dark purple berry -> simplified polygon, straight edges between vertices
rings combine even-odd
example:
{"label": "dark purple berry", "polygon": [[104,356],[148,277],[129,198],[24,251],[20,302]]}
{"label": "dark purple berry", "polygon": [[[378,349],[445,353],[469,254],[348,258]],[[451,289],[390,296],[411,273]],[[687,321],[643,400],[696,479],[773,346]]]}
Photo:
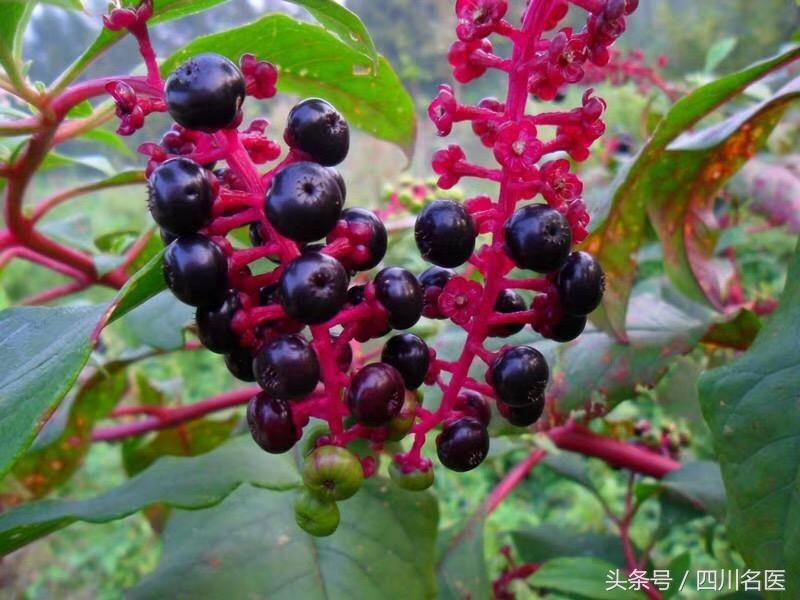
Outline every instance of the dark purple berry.
{"label": "dark purple berry", "polygon": [[412,273],[402,268],[396,267],[389,267],[379,272],[374,281],[377,301],[389,312],[389,324],[396,330],[411,328],[421,317],[423,298],[422,288]]}
{"label": "dark purple berry", "polygon": [[580,316],[568,314],[563,314],[559,322],[555,324],[551,324],[551,329],[550,333],[547,337],[557,342],[565,343],[573,340],[580,336],[584,330],[588,319],[584,316]]}
{"label": "dark purple berry", "polygon": [[425,317],[433,319],[443,319],[447,317],[442,314],[438,306],[438,299],[444,287],[456,274],[454,271],[436,266],[432,266],[423,272],[419,277],[419,282],[423,289],[423,309],[422,313]]}
{"label": "dark purple berry", "polygon": [[279,283],[280,301],[287,314],[298,321],[310,325],[322,323],[329,320],[339,312],[347,299],[348,277],[344,268],[335,258],[319,253],[314,252],[302,255],[290,263],[282,275]]}
{"label": "dark purple berry", "polygon": [[159,234],[161,239],[165,246],[167,246],[177,239],[179,236],[171,232],[164,229],[159,229]]}
{"label": "dark purple berry", "polygon": [[415,390],[421,386],[427,374],[430,364],[430,352],[426,343],[416,335],[406,333],[391,337],[386,343],[382,351],[381,360],[395,368],[402,376],[405,386],[409,390]]}
{"label": "dark purple berry", "polygon": [[299,439],[299,433],[293,421],[291,405],[283,399],[272,397],[265,393],[259,393],[250,400],[247,410],[247,420],[253,439],[261,448],[270,453],[277,454],[286,452],[292,448]]}
{"label": "dark purple berry", "polygon": [[343,201],[347,199],[347,188],[345,180],[341,173],[338,169],[332,167],[328,167],[328,171],[333,175],[340,189]]}
{"label": "dark purple berry", "polygon": [[499,399],[512,407],[524,406],[533,402],[541,396],[547,384],[549,377],[549,368],[543,355],[537,350],[528,346],[519,346],[505,350],[496,358],[491,367],[489,375],[489,382],[495,390]]}
{"label": "dark purple berry", "polygon": [[150,177],[148,188],[149,192],[148,205],[153,218],[160,227],[179,235],[195,233],[210,223],[212,215],[211,211],[214,200],[210,183],[205,171],[195,162],[185,158],[175,158],[165,162],[156,169]]}
{"label": "dark purple berry", "polygon": [[239,116],[239,112],[245,96],[245,82],[242,74],[234,63],[222,56],[215,54],[203,54],[194,57],[181,65],[169,78],[166,83],[166,102],[169,113],[176,122],[189,129],[210,132],[231,127]]}
{"label": "dark purple berry", "polygon": [[543,204],[532,204],[524,207],[516,211],[506,226],[506,245],[510,257],[518,267],[542,273],[548,273],[559,269],[565,262],[569,254],[572,243],[571,229],[568,221],[561,213]]}
{"label": "dark purple berry", "polygon": [[[509,289],[504,289],[500,294],[495,304],[495,311],[502,314],[506,314],[523,311],[527,309],[524,299],[517,293]],[[496,325],[489,327],[489,336],[496,337],[508,337],[517,333],[523,329],[524,324],[518,324]]]}
{"label": "dark purple berry", "polygon": [[227,259],[222,250],[209,238],[199,235],[191,235],[179,238],[169,245],[164,255],[164,274],[167,285],[173,293],[180,301],[196,307],[218,305],[223,301],[228,290]]}
{"label": "dark purple berry", "polygon": [[464,417],[452,423],[446,424],[436,440],[437,452],[440,462],[449,469],[459,472],[469,471],[477,467],[485,460],[489,450],[489,435],[486,427],[478,420],[468,417]]}
{"label": "dark purple berry", "polygon": [[605,276],[601,266],[591,255],[585,252],[574,252],[569,257],[566,263],[559,272],[556,281],[561,305],[564,311],[573,315],[587,315],[597,308],[602,300],[605,289]]}
{"label": "dark purple berry", "polygon": [[491,409],[489,404],[482,394],[472,390],[464,389],[458,394],[455,406],[456,410],[466,414],[468,416],[476,419],[485,426],[488,426],[491,420]]}
{"label": "dark purple berry", "polygon": [[283,336],[262,346],[256,354],[253,367],[257,382],[268,395],[288,400],[306,397],[313,392],[317,385],[320,375],[320,367],[316,353],[309,343],[298,335]]}
{"label": "dark purple berry", "polygon": [[311,98],[298,103],[289,114],[287,126],[284,135],[285,140],[288,145],[301,151],[310,156],[312,160],[322,165],[329,166],[341,163],[347,156],[349,149],[349,124],[335,108],[326,101],[315,98]]}
{"label": "dark purple berry", "polygon": [[365,366],[354,375],[351,381],[347,396],[348,405],[352,416],[358,423],[371,427],[378,427],[386,425],[398,415],[403,405],[405,392],[402,376],[394,367],[384,363],[373,363]]}
{"label": "dark purple berry", "polygon": [[458,267],[468,260],[474,251],[477,234],[477,228],[470,214],[462,204],[453,200],[439,199],[428,205],[417,218],[415,228],[415,235],[416,243],[424,259],[442,267]]}
{"label": "dark purple berry", "polygon": [[318,240],[329,234],[334,228],[340,216],[344,200],[338,183],[329,170],[315,163],[301,162],[286,167],[275,177],[265,199],[265,208],[268,219],[279,233],[297,242],[306,243]]}
{"label": "dark purple berry", "polygon": [[238,338],[232,329],[233,318],[240,307],[240,303],[236,293],[232,290],[221,305],[217,307],[201,307],[196,310],[196,321],[198,329],[198,336],[204,347],[213,352],[223,354],[234,351],[238,346]]}
{"label": "dark purple berry", "polygon": [[255,376],[253,366],[253,359],[249,350],[242,348],[238,348],[230,353],[225,354],[224,359],[226,366],[231,374],[236,378],[242,381],[249,382],[255,382]]}
{"label": "dark purple berry", "polygon": [[378,265],[386,253],[388,237],[386,229],[381,220],[371,211],[360,208],[350,208],[343,211],[332,233],[328,235],[327,240],[329,244],[334,242],[338,239],[348,239],[353,247],[350,252],[339,259],[345,268],[356,271],[366,271]]}
{"label": "dark purple berry", "polygon": [[498,411],[508,422],[517,427],[529,427],[538,421],[541,417],[544,411],[545,405],[545,397],[542,392],[532,403],[517,407],[511,407],[502,402],[497,402]]}

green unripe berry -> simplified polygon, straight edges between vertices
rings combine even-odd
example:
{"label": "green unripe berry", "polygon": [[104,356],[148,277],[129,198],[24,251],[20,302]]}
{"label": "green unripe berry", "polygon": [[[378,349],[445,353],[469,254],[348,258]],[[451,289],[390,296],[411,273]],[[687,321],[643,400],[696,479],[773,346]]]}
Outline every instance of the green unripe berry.
{"label": "green unripe berry", "polygon": [[340,520],[340,512],[335,502],[323,500],[305,490],[295,498],[294,509],[295,519],[299,527],[311,535],[317,537],[324,537],[333,534],[338,527]]}
{"label": "green unripe berry", "polygon": [[413,426],[415,421],[417,409],[419,405],[417,393],[407,391],[405,395],[404,403],[398,415],[389,422],[387,440],[392,441],[400,441],[409,433]]}
{"label": "green unripe berry", "polygon": [[337,446],[323,446],[313,451],[306,459],[303,475],[303,479],[306,486],[311,492],[323,500],[334,501],[344,500],[354,495],[361,487],[364,477],[362,466],[358,458],[345,449]]}
{"label": "green unripe berry", "polygon": [[422,491],[430,487],[434,481],[434,472],[432,466],[427,469],[416,469],[405,474],[397,462],[392,462],[389,468],[389,473],[392,480],[395,484],[404,489],[411,491]]}
{"label": "green unripe berry", "polygon": [[302,448],[302,453],[303,457],[307,457],[316,449],[318,440],[322,437],[330,435],[330,430],[328,426],[320,424],[313,427],[304,437]]}

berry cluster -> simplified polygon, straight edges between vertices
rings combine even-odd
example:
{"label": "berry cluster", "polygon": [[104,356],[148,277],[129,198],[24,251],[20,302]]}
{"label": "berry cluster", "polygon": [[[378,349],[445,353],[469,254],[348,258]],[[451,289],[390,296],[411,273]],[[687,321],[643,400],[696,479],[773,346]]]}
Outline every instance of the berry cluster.
{"label": "berry cluster", "polygon": [[[447,191],[467,176],[500,184],[497,199],[482,195],[463,202],[439,198],[427,204],[417,219],[414,238],[423,257],[434,265],[419,276],[424,292],[423,315],[435,319],[449,319],[468,333],[465,348],[456,362],[434,358],[425,381],[440,386],[444,395],[438,411],[426,415],[412,430],[416,437],[411,452],[394,458],[398,468],[409,473],[419,469],[426,434],[441,424],[442,430],[436,441],[440,461],[449,468],[464,471],[474,468],[487,456],[489,445],[487,426],[491,413],[486,400],[494,399],[499,413],[515,426],[531,426],[543,415],[550,370],[542,353],[530,346],[504,347],[495,352],[485,346],[487,338],[512,336],[528,325],[543,336],[561,342],[573,340],[583,332],[588,316],[600,303],[604,289],[604,273],[592,255],[574,248],[586,239],[589,216],[582,198],[583,186],[571,163],[588,159],[590,146],[604,133],[604,102],[587,90],[579,108],[528,116],[525,109],[529,94],[543,101],[553,100],[564,86],[582,81],[585,65],[604,66],[610,59],[609,47],[625,29],[625,18],[637,8],[637,0],[570,0],[589,14],[584,28],[579,31],[569,28],[555,29],[567,15],[570,3],[565,0],[531,0],[524,9],[520,29],[505,19],[509,8],[507,0],[456,0],[457,38],[448,55],[457,81],[467,84],[492,69],[506,73],[509,81],[506,101],[488,97],[474,106],[460,104],[452,86],[442,85],[428,112],[440,135],[448,135],[456,123],[467,121],[484,146],[491,149],[499,167],[491,168],[469,162],[462,147],[453,144],[435,154],[433,161],[439,187]],[[490,35],[508,37],[514,49],[507,59],[494,54]],[[485,385],[468,376],[476,357],[488,365]],[[515,269],[535,272],[540,276],[511,276]],[[479,235],[490,234],[490,242],[479,246]],[[537,294],[529,307],[523,294]]]}

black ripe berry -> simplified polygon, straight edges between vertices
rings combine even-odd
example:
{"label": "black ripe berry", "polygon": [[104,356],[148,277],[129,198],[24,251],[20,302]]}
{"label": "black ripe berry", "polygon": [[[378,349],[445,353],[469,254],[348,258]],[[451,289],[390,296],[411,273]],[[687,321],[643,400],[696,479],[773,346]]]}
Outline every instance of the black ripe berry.
{"label": "black ripe berry", "polygon": [[327,102],[321,99],[311,98],[298,103],[289,114],[287,127],[284,134],[285,140],[290,147],[295,148],[306,154],[314,161],[322,165],[329,166],[338,164],[346,158],[349,150],[349,127],[347,122],[335,108]]}
{"label": "black ripe berry", "polygon": [[179,236],[171,232],[162,228],[159,231],[159,235],[161,239],[165,246],[167,246],[177,239]]}
{"label": "black ripe berry", "polygon": [[319,380],[320,370],[317,355],[308,342],[298,335],[292,335],[279,338],[263,346],[256,354],[253,367],[257,382],[268,395],[288,400],[302,398],[314,391]]}
{"label": "black ripe berry", "polygon": [[537,422],[544,412],[545,404],[545,397],[543,392],[531,403],[518,407],[511,407],[502,402],[497,403],[498,410],[503,417],[511,424],[518,427],[528,427]]}
{"label": "black ripe berry", "polygon": [[331,167],[327,167],[328,171],[333,175],[339,187],[343,200],[346,200],[347,196],[347,187],[344,178],[338,169]]}
{"label": "black ripe berry", "polygon": [[423,294],[421,286],[413,274],[403,268],[395,267],[389,267],[379,272],[374,281],[376,297],[381,304],[389,313],[389,324],[395,329],[406,329],[411,327],[421,318],[423,299]]}
{"label": "black ripe berry", "polygon": [[589,315],[601,302],[605,288],[605,276],[600,264],[589,254],[585,252],[574,252],[569,257],[567,261],[558,274],[556,281],[561,305],[564,311],[573,315]]}
{"label": "black ripe berry", "polygon": [[468,416],[474,418],[481,422],[484,426],[488,426],[491,420],[491,409],[487,401],[482,394],[472,390],[465,389],[459,392],[454,408]]}
{"label": "black ripe berry", "polygon": [[224,359],[226,366],[231,374],[236,378],[242,381],[249,382],[253,382],[256,380],[253,368],[253,359],[249,351],[243,348],[238,348],[231,352],[224,355]]}
{"label": "black ripe berry", "polygon": [[340,216],[344,199],[339,185],[331,171],[315,163],[301,162],[286,167],[275,177],[265,199],[266,216],[279,233],[297,242],[306,243],[321,239],[333,230]]}
{"label": "black ripe berry", "polygon": [[297,320],[308,325],[319,324],[329,320],[339,312],[347,298],[348,277],[344,268],[336,259],[320,253],[313,252],[302,255],[289,264],[280,279],[279,288],[280,301],[288,315]]}
{"label": "black ripe berry", "polygon": [[435,319],[442,319],[447,318],[441,312],[438,306],[438,299],[444,287],[456,274],[454,271],[436,266],[432,266],[424,271],[419,277],[419,282],[423,289],[423,315],[428,318]]}
{"label": "black ripe berry", "polygon": [[228,289],[227,264],[226,256],[218,246],[208,238],[198,235],[191,235],[179,238],[169,245],[164,256],[164,274],[167,285],[179,300],[194,307],[219,305],[224,299]]}
{"label": "black ripe berry", "polygon": [[387,248],[387,231],[381,220],[371,211],[361,208],[350,208],[343,211],[332,233],[328,235],[327,240],[329,244],[339,239],[348,239],[351,245],[351,250],[339,259],[345,268],[357,271],[366,271],[378,265],[385,255]]}
{"label": "black ripe berry", "polygon": [[[505,314],[523,311],[527,309],[524,299],[518,294],[512,290],[506,289],[500,293],[495,304],[495,310],[500,313]],[[489,331],[489,335],[493,337],[508,337],[517,333],[523,329],[524,324],[518,324],[496,325],[490,327]]]}
{"label": "black ripe berry", "polygon": [[489,381],[501,401],[512,407],[518,407],[527,405],[538,400],[546,387],[549,377],[549,369],[544,357],[538,350],[528,346],[519,346],[505,350],[496,358],[491,367],[489,375]]}
{"label": "black ripe berry", "polygon": [[212,216],[211,210],[214,200],[210,183],[205,171],[195,162],[185,158],[177,158],[166,161],[155,170],[149,180],[149,194],[148,205],[153,218],[160,227],[174,234],[182,235],[194,233],[209,224]]}
{"label": "black ripe berry", "polygon": [[486,427],[479,420],[469,417],[464,417],[452,423],[446,424],[443,428],[442,433],[436,438],[437,454],[442,464],[449,469],[459,472],[464,472],[472,470],[481,464],[488,454],[489,448],[489,435]]}
{"label": "black ripe berry", "polygon": [[235,123],[245,96],[245,82],[242,74],[234,63],[222,56],[215,54],[203,54],[192,58],[178,67],[166,82],[166,102],[169,113],[176,122],[189,129],[210,132],[231,127]]}
{"label": "black ripe berry", "polygon": [[584,330],[587,323],[586,316],[571,315],[565,313],[557,323],[550,325],[550,332],[546,337],[560,343],[569,342],[579,337]]}
{"label": "black ripe berry", "polygon": [[405,386],[408,390],[415,390],[421,386],[427,374],[430,363],[430,353],[427,344],[419,337],[409,333],[392,336],[386,343],[382,351],[381,360],[395,368],[402,375]]}
{"label": "black ripe berry", "polygon": [[469,259],[474,250],[477,231],[474,221],[466,209],[461,203],[452,200],[440,199],[428,205],[417,218],[415,229],[415,237],[417,245],[424,259],[442,267],[456,267],[461,265]]}
{"label": "black ripe berry", "polygon": [[267,452],[276,454],[286,452],[292,448],[299,438],[297,429],[293,421],[291,406],[283,399],[272,397],[264,393],[259,393],[250,400],[247,410],[247,421],[253,438],[259,446]]}
{"label": "black ripe berry", "polygon": [[404,402],[405,390],[402,377],[394,367],[384,363],[373,363],[365,366],[353,376],[347,394],[348,405],[352,416],[358,423],[371,427],[378,427],[386,425],[399,414]]}
{"label": "black ripe berry", "polygon": [[238,339],[232,328],[233,318],[240,307],[240,303],[237,294],[231,291],[222,304],[217,307],[199,307],[196,312],[196,321],[198,329],[198,336],[204,347],[213,352],[223,354],[234,351],[238,346]]}
{"label": "black ripe berry", "polygon": [[561,213],[543,204],[535,204],[526,206],[516,211],[506,226],[506,244],[510,257],[518,267],[542,273],[548,273],[559,269],[568,258],[572,242],[571,228],[568,221]]}

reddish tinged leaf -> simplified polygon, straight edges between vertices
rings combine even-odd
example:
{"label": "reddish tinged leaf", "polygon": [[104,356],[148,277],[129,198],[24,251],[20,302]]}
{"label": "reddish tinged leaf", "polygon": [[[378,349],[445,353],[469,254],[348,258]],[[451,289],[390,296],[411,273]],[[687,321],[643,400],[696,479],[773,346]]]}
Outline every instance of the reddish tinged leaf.
{"label": "reddish tinged leaf", "polygon": [[745,350],[749,348],[761,329],[762,325],[760,318],[751,310],[745,309],[738,313],[734,319],[714,325],[705,335],[701,341],[702,343],[740,350]]}

